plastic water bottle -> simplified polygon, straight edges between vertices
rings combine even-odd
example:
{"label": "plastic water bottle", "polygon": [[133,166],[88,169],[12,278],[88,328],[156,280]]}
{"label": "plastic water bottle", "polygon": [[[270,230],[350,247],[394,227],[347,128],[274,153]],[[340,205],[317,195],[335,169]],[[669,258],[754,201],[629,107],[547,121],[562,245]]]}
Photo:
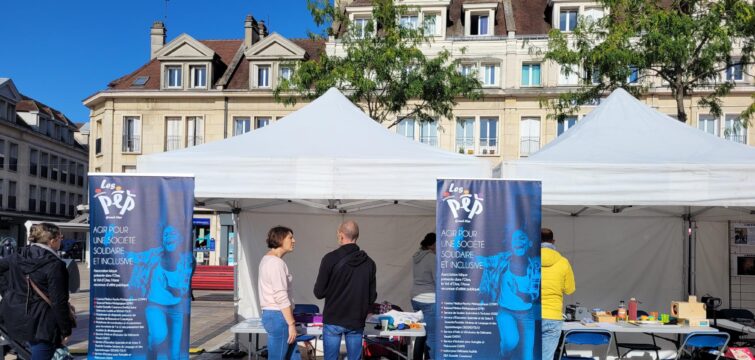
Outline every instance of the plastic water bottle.
{"label": "plastic water bottle", "polygon": [[619,320],[623,320],[626,318],[627,314],[626,305],[624,301],[622,300],[621,300],[618,307],[617,313],[617,317]]}
{"label": "plastic water bottle", "polygon": [[629,314],[629,320],[635,321],[639,318],[637,317],[638,309],[638,301],[634,298],[630,298],[629,305],[629,311],[628,316]]}

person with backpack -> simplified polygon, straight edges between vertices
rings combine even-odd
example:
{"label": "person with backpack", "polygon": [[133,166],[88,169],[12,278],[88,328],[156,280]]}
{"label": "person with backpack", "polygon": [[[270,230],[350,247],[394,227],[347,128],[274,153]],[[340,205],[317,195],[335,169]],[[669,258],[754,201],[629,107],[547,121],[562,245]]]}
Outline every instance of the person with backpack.
{"label": "person with backpack", "polygon": [[4,276],[7,288],[0,306],[0,317],[5,328],[15,341],[28,342],[32,356],[31,360],[52,360],[55,351],[66,343],[75,325],[69,303],[68,274],[65,263],[58,257],[57,252],[60,248],[63,237],[58,227],[48,222],[32,225],[29,236],[30,245],[22,247],[19,252],[0,259],[0,277]]}

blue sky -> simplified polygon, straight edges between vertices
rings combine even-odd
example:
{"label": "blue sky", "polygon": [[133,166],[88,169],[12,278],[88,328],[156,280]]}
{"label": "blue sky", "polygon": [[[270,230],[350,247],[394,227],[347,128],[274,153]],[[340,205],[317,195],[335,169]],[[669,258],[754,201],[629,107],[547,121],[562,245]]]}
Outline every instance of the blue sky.
{"label": "blue sky", "polygon": [[107,83],[134,70],[149,60],[149,28],[156,19],[166,21],[167,42],[184,32],[198,39],[243,39],[243,22],[246,15],[251,13],[256,18],[265,21],[269,30],[277,32],[287,37],[307,37],[307,30],[316,30],[304,0],[168,0],[166,19],[165,0],[17,0],[4,2],[0,33],[5,35],[8,42],[0,46],[0,77],[10,77],[21,92],[61,111],[75,122],[88,122],[89,111],[82,103],[83,99],[106,87]]}

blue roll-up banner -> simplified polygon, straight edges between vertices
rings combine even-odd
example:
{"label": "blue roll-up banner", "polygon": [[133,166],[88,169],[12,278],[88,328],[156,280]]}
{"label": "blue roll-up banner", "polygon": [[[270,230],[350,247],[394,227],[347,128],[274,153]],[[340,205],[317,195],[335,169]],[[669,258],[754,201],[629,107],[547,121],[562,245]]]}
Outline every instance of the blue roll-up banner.
{"label": "blue roll-up banner", "polygon": [[485,180],[458,180],[444,179],[437,182],[437,249],[438,257],[436,283],[437,331],[438,347],[434,359],[503,359],[532,360],[541,358],[540,237],[541,215],[541,183],[533,181]]}
{"label": "blue roll-up banner", "polygon": [[89,175],[91,269],[90,275],[89,359],[189,359],[190,287],[193,257],[192,248],[192,226],[194,178],[187,177],[109,175]]}

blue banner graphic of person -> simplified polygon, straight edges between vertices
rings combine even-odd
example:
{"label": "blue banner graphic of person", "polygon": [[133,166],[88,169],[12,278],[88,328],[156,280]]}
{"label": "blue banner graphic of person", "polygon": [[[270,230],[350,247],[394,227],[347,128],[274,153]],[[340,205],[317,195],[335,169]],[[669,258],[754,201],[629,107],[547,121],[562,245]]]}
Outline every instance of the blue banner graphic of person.
{"label": "blue banner graphic of person", "polygon": [[105,175],[90,175],[90,214],[91,262],[89,359],[189,359],[190,285],[193,259],[191,229],[192,223],[194,178],[188,177]]}
{"label": "blue banner graphic of person", "polygon": [[532,181],[483,180],[450,180],[438,180],[437,216],[438,258],[436,283],[437,299],[437,337],[440,341],[437,359],[504,359],[533,360],[541,358],[540,239],[541,211],[541,183]]}

